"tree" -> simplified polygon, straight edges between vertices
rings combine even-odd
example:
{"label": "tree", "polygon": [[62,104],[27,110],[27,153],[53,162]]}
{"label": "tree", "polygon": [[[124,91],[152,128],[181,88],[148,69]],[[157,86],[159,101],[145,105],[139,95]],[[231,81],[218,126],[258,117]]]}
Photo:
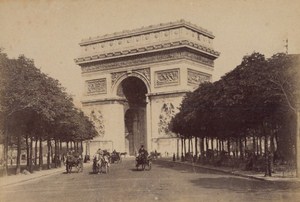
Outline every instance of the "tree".
{"label": "tree", "polygon": [[[292,137],[295,137],[295,131],[291,131],[289,136],[282,136],[279,132],[281,128],[289,128],[287,124],[296,123],[296,98],[297,74],[296,63],[293,56],[282,54],[275,54],[270,59],[265,59],[264,55],[255,52],[252,54],[244,57],[240,65],[230,72],[225,75],[217,82],[200,84],[199,88],[185,97],[181,105],[179,113],[177,113],[172,121],[172,131],[182,134],[185,138],[190,136],[199,137],[205,137],[216,138],[220,140],[227,139],[229,149],[230,139],[235,139],[236,143],[240,145],[240,157],[243,158],[242,140],[245,141],[247,136],[254,138],[263,136],[265,139],[265,154],[266,162],[271,162],[274,155],[275,143],[274,138],[277,138],[277,144],[281,144],[282,140],[292,139],[289,142],[291,148],[296,148]],[[267,175],[271,175],[271,165],[268,163],[268,170]],[[268,142],[272,142],[269,149]]]}
{"label": "tree", "polygon": [[[83,113],[78,111],[73,104],[72,99],[58,81],[49,77],[36,68],[32,60],[22,56],[16,59],[9,59],[5,54],[0,53],[0,116],[1,132],[1,139],[5,146],[4,152],[5,164],[5,171],[7,168],[7,153],[9,144],[16,142],[18,148],[17,163],[17,174],[20,170],[20,151],[23,140],[25,137],[27,152],[27,165],[29,170],[32,171],[32,155],[33,157],[32,145],[33,141],[40,141],[40,166],[41,168],[42,141],[47,140],[49,147],[51,139],[55,141],[55,157],[60,156],[57,147],[58,141],[78,141],[92,138],[96,135],[94,126]],[[48,166],[50,169],[50,157],[48,154]],[[71,130],[71,133],[61,134],[67,130]]]}

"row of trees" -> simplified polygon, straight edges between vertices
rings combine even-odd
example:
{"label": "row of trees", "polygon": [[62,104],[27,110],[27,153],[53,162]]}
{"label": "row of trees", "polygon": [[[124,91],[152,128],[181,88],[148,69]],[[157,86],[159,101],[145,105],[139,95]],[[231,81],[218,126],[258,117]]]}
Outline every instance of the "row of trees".
{"label": "row of trees", "polygon": [[[27,166],[29,171],[32,171],[32,162],[37,162],[37,156],[39,156],[39,166],[42,170],[43,160],[43,143],[47,142],[48,149],[47,162],[48,168],[50,168],[51,155],[58,160],[61,152],[62,142],[66,143],[67,147],[73,145],[77,148],[80,142],[82,146],[82,141],[95,137],[97,133],[93,124],[83,112],[75,108],[72,98],[65,91],[65,90],[58,81],[48,76],[35,67],[34,61],[23,56],[13,59],[8,58],[6,54],[0,52],[0,126],[1,132],[0,138],[1,142],[4,146],[4,173],[7,173],[8,163],[8,153],[9,147],[17,149],[16,168],[16,173],[20,173],[20,157],[22,149],[26,148],[27,154]],[[58,161],[55,161],[57,167]]]}
{"label": "row of trees", "polygon": [[[296,88],[299,84],[297,79],[300,78],[297,70],[299,57],[295,55],[288,55],[279,53],[274,55],[270,58],[266,59],[264,55],[256,52],[252,54],[244,57],[240,65],[217,81],[213,83],[202,83],[194,92],[188,93],[181,104],[179,113],[171,120],[170,129],[184,140],[194,138],[197,145],[197,140],[200,139],[200,151],[202,158],[206,153],[203,148],[208,148],[207,141],[203,140],[216,140],[210,142],[217,142],[220,149],[225,150],[224,143],[227,143],[227,152],[239,155],[239,159],[244,159],[247,146],[247,140],[252,139],[252,152],[256,155],[264,155],[266,162],[273,162],[274,155],[283,159],[290,160],[295,158],[296,140],[297,111],[296,106]],[[230,151],[231,144],[238,145],[235,151]],[[266,175],[271,175],[271,170],[270,165],[266,170]],[[262,138],[264,143],[261,146]],[[260,150],[256,147],[260,145]],[[206,147],[203,146],[206,141]],[[197,146],[195,148],[197,154]]]}

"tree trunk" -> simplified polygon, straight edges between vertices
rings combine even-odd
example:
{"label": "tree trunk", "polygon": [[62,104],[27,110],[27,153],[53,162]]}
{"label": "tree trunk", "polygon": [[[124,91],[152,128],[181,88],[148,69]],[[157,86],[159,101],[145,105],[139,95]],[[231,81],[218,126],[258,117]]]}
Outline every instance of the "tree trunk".
{"label": "tree trunk", "polygon": [[5,121],[4,126],[5,124],[4,129],[4,140],[3,155],[4,162],[3,163],[3,176],[7,176],[8,174],[8,132],[7,121]]}
{"label": "tree trunk", "polygon": [[69,150],[69,140],[68,142],[67,140],[66,145],[67,153]]}
{"label": "tree trunk", "polygon": [[20,164],[21,150],[21,136],[22,135],[18,134],[17,141],[17,155],[16,159],[17,157],[16,162],[16,174],[19,174],[21,170]]}
{"label": "tree trunk", "polygon": [[[179,160],[179,138],[177,138],[177,150],[176,159]],[[87,145],[87,142],[86,143]],[[87,149],[86,150],[87,152]]]}
{"label": "tree trunk", "polygon": [[184,137],[184,158],[186,154],[186,139]]}
{"label": "tree trunk", "polygon": [[240,155],[240,159],[244,160],[242,159],[244,159],[244,155],[243,148],[242,138],[240,136],[239,141],[239,145]]}
{"label": "tree trunk", "polygon": [[222,151],[226,150],[224,148],[224,138],[222,141]]}
{"label": "tree trunk", "polygon": [[266,133],[265,138],[265,176],[271,176],[271,173],[269,161],[270,153],[268,147],[268,137]]}
{"label": "tree trunk", "polygon": [[181,161],[184,161],[184,149],[183,151],[184,147],[184,140],[185,139],[181,138]]}
{"label": "tree trunk", "polygon": [[58,150],[57,145],[57,141],[55,138],[54,143],[54,165],[56,169],[58,166],[57,155],[58,151],[57,153]]}
{"label": "tree trunk", "polygon": [[200,138],[200,149],[201,157],[204,157],[204,138],[202,138],[204,137]]}
{"label": "tree trunk", "polygon": [[34,161],[35,167],[37,164],[37,155],[38,151],[37,153],[38,149],[38,139],[36,136],[35,143],[35,150]]}
{"label": "tree trunk", "polygon": [[190,155],[190,138],[188,138],[188,152]]}
{"label": "tree trunk", "polygon": [[33,162],[33,139],[31,136],[30,141],[30,150],[29,154],[30,152],[29,163],[29,172],[31,172],[32,174],[33,170],[33,164],[32,166]]}
{"label": "tree trunk", "polygon": [[195,138],[191,137],[190,140],[191,147],[191,151],[192,155],[194,154],[194,150],[193,139]]}
{"label": "tree trunk", "polygon": [[274,150],[275,152],[274,143],[274,132],[272,127],[270,130],[270,147],[269,164],[270,168],[269,169],[271,174],[273,172],[274,164]]}
{"label": "tree trunk", "polygon": [[260,136],[259,139],[259,155],[262,156],[262,136]]}
{"label": "tree trunk", "polygon": [[263,122],[262,126],[263,134],[264,132],[265,141],[264,139],[265,159],[265,176],[271,176],[270,157],[270,153],[268,145],[269,141],[269,137],[266,130],[267,130],[267,126],[266,122]]}
{"label": "tree trunk", "polygon": [[29,138],[27,134],[26,135],[26,160],[27,160],[26,164],[27,170],[29,170],[29,166],[30,162],[29,163],[30,153]]}
{"label": "tree trunk", "polygon": [[259,153],[259,137],[256,137],[256,154],[258,157]]}
{"label": "tree trunk", "polygon": [[47,156],[47,169],[51,169],[51,161],[50,163],[51,155],[51,144],[50,140],[47,140],[47,149],[48,147]]}
{"label": "tree trunk", "polygon": [[253,152],[255,156],[256,150],[256,139],[254,135],[253,134],[252,139],[253,143],[252,141],[253,147]]}
{"label": "tree trunk", "polygon": [[231,153],[230,144],[230,138],[228,138],[227,143],[227,148],[229,157]]}
{"label": "tree trunk", "polygon": [[53,150],[52,141],[48,142],[50,143],[50,157],[51,165],[54,161],[54,155],[55,151]]}
{"label": "tree trunk", "polygon": [[207,136],[205,139],[206,146],[206,150],[207,152],[209,148],[209,144]]}
{"label": "tree trunk", "polygon": [[197,158],[198,154],[198,150],[197,145],[198,147],[197,143],[198,143],[197,139],[199,138],[195,137],[195,154]]}
{"label": "tree trunk", "polygon": [[63,153],[62,155],[62,142],[60,139],[59,144],[59,155],[60,163],[59,165],[61,168],[63,160],[62,157]]}
{"label": "tree trunk", "polygon": [[43,148],[42,139],[40,136],[39,141],[39,170],[42,170],[43,166]]}
{"label": "tree trunk", "polygon": [[236,143],[235,148],[235,157],[238,158],[238,138],[235,139],[235,145]]}

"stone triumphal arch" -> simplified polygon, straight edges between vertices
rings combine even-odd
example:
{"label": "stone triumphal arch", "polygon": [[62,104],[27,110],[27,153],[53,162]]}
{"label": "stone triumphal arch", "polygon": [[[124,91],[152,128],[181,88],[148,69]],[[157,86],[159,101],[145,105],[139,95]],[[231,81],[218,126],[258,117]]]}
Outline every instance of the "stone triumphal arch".
{"label": "stone triumphal arch", "polygon": [[82,103],[84,111],[94,122],[100,136],[89,142],[87,149],[92,155],[99,147],[111,150],[115,149],[133,155],[143,143],[150,152],[156,150],[163,153],[176,151],[176,137],[168,130],[168,123],[177,111],[184,95],[198,86],[200,82],[210,81],[214,65],[214,61],[220,54],[213,49],[213,41],[214,37],[212,33],[202,28],[181,19],[180,21],[141,28],[82,40],[80,44],[82,54],[74,61],[81,67],[84,84],[84,92]]}

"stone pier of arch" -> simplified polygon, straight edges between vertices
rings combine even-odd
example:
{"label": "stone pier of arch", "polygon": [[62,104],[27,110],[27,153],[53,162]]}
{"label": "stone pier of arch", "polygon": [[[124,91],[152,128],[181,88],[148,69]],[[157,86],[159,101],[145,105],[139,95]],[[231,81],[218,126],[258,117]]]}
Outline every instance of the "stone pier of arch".
{"label": "stone pier of arch", "polygon": [[135,155],[140,146],[144,144],[148,151],[155,151],[165,154],[172,154],[177,152],[177,136],[168,130],[168,124],[173,116],[178,112],[178,108],[185,94],[197,88],[201,82],[211,81],[214,65],[214,61],[220,54],[213,49],[214,34],[196,25],[180,19],[180,21],[163,24],[97,37],[85,39],[80,42],[81,54],[75,61],[81,68],[84,90],[82,101],[83,110],[95,124],[99,136],[88,142],[85,152],[90,155],[94,154],[98,148],[126,152],[130,155]]}

